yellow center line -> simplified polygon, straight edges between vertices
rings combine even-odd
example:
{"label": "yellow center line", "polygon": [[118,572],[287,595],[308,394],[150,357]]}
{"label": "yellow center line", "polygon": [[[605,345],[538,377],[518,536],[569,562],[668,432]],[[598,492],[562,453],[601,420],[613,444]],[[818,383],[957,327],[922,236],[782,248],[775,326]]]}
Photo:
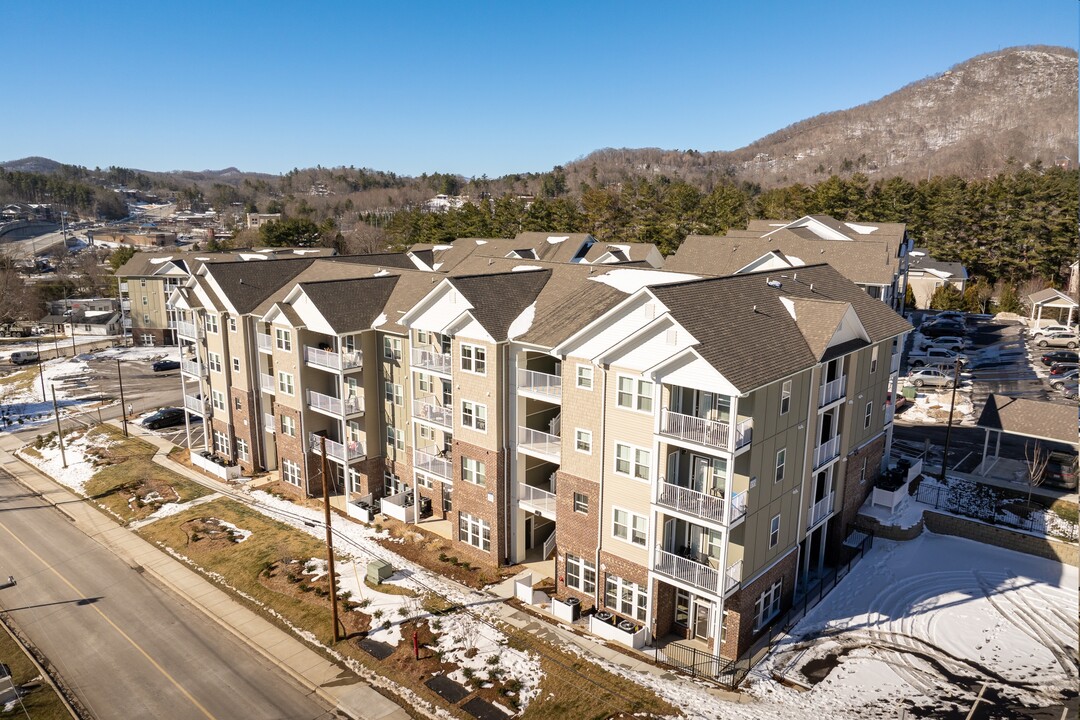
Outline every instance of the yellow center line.
{"label": "yellow center line", "polygon": [[[95,605],[89,605],[93,610],[140,653],[145,657],[147,661],[171,683],[209,720],[218,720],[215,716],[206,708],[146,651],[113,621],[99,608]],[[79,597],[87,597],[75,585],[28,546],[4,524],[0,521],[0,526],[8,535],[61,580]]]}

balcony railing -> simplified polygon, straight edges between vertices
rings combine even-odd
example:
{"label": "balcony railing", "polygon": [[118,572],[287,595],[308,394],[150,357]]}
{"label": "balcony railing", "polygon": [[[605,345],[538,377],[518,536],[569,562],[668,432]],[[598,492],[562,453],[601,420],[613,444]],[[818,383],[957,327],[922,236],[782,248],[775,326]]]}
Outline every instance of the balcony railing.
{"label": "balcony railing", "polygon": [[189,322],[177,321],[176,326],[176,331],[178,336],[193,339],[199,339],[204,337],[204,329],[200,326]]}
{"label": "balcony railing", "polygon": [[[344,444],[330,439],[325,439],[326,457],[345,462],[351,461],[363,457],[365,453],[362,442],[353,440]],[[308,437],[311,450],[314,454],[321,455],[321,449],[323,440],[322,436],[313,433]]]}
{"label": "balcony railing", "polygon": [[120,292],[128,292],[129,287],[127,282],[121,282],[119,285]]}
{"label": "balcony railing", "polygon": [[351,396],[345,400],[309,389],[306,392],[307,403],[310,408],[337,416],[350,415],[364,412],[364,406],[363,397]]}
{"label": "balcony railing", "polygon": [[414,450],[413,461],[414,470],[448,480],[452,479],[452,464],[449,458],[449,452],[440,452],[435,446],[430,446],[422,450]]}
{"label": "balcony railing", "polygon": [[421,419],[447,428],[451,428],[453,423],[453,415],[451,407],[436,404],[434,396],[427,396],[429,397],[413,400],[413,417]]}
{"label": "balcony railing", "polygon": [[725,572],[725,582],[724,593],[727,594],[739,586],[742,581],[742,575],[743,561],[739,560],[728,567]]}
{"label": "balcony railing", "polygon": [[742,574],[742,560],[729,566],[723,573],[723,588],[720,587],[721,575],[719,569],[711,566],[717,562],[715,558],[703,558],[707,562],[700,562],[696,559],[665,551],[658,545],[655,550],[653,565],[654,571],[714,594],[726,594],[741,584]]}
{"label": "balcony railing", "polygon": [[276,431],[276,419],[273,414],[263,413],[264,425],[264,429],[266,432],[275,433]]}
{"label": "balcony railing", "polygon": [[815,448],[814,463],[815,470],[835,458],[839,455],[840,441],[840,436],[836,435]]}
{"label": "balcony railing", "polygon": [[890,369],[890,373],[898,373],[900,369],[902,355],[900,353],[896,353],[891,356]]}
{"label": "balcony railing", "polygon": [[886,425],[890,424],[894,421],[895,411],[895,405],[891,402],[885,405],[885,415],[884,424]]}
{"label": "balcony railing", "polygon": [[269,334],[260,333],[256,333],[257,349],[262,352],[272,353],[273,349],[272,339]]}
{"label": "balcony railing", "polygon": [[207,376],[207,368],[199,363],[200,362],[181,360],[181,371],[192,376],[201,378]]}
{"label": "balcony railing", "polygon": [[262,391],[272,394],[276,394],[276,385],[274,377],[271,374],[259,373],[260,381],[260,386]]}
{"label": "balcony railing", "polygon": [[517,372],[517,378],[518,392],[531,395],[554,402],[561,402],[561,394],[562,380],[560,376],[547,373],[519,368]]}
{"label": "balcony railing", "polygon": [[203,400],[185,395],[184,398],[184,405],[186,409],[194,413],[201,415],[205,412]]}
{"label": "balcony railing", "polygon": [[348,351],[340,353],[304,345],[304,358],[306,363],[310,365],[331,370],[354,369],[362,366],[362,353],[358,351]]}
{"label": "balcony railing", "polygon": [[121,309],[126,311],[130,311],[131,307],[131,303],[129,299],[121,299]]}
{"label": "balcony railing", "polygon": [[544,516],[550,519],[554,519],[556,512],[556,494],[524,483],[518,483],[519,495],[519,500],[521,504],[528,505],[530,509],[538,511]]}
{"label": "balcony railing", "polygon": [[748,418],[734,425],[730,422],[713,420],[684,414],[662,408],[660,431],[662,435],[673,437],[726,451],[733,451],[751,442],[753,423],[752,418]]}
{"label": "balcony railing", "polygon": [[[718,523],[724,523],[725,497],[708,494],[661,480],[658,484],[657,504]],[[733,525],[746,515],[746,492],[733,494],[730,523]]]}
{"label": "balcony railing", "polygon": [[833,510],[834,493],[830,492],[829,494],[814,504],[811,510],[809,528],[813,528],[826,518]]}
{"label": "balcony railing", "polygon": [[558,463],[561,462],[561,437],[541,431],[519,426],[518,431],[518,449],[530,454],[539,456],[543,459]]}
{"label": "balcony railing", "polygon": [[834,380],[821,385],[819,393],[819,407],[823,407],[832,403],[844,397],[846,390],[846,376],[842,376]]}
{"label": "balcony railing", "polygon": [[449,353],[443,353],[421,348],[413,348],[411,351],[411,366],[445,374],[451,374],[451,357]]}

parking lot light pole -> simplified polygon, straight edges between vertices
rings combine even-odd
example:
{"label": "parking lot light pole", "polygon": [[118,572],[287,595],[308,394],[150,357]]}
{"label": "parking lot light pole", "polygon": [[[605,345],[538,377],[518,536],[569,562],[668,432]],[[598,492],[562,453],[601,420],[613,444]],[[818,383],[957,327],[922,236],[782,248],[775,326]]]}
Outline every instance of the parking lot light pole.
{"label": "parking lot light pole", "polygon": [[960,382],[960,377],[961,361],[959,355],[955,362],[949,415],[944,444],[944,450],[939,477],[939,481],[944,485],[947,465],[947,460],[950,443],[954,412],[957,388]]}
{"label": "parking lot light pole", "polygon": [[116,358],[121,405],[123,432],[125,437],[129,437],[127,413],[127,408],[125,401],[122,381],[121,364],[120,358]]}
{"label": "parking lot light pole", "polygon": [[36,350],[42,391],[42,399],[44,403],[48,400],[43,372],[43,363],[40,352],[40,337],[35,337]]}

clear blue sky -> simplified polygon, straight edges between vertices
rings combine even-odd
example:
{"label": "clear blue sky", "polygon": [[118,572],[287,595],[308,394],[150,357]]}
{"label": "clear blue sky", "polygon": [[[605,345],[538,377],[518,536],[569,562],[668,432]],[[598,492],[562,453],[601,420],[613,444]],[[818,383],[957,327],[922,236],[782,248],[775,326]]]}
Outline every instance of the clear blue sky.
{"label": "clear blue sky", "polygon": [[0,109],[0,161],[35,155],[89,167],[115,165],[152,170],[238,168],[279,174],[294,167],[356,165],[409,174],[440,171],[474,176],[549,169],[603,147],[655,147],[706,150],[731,150],[808,116],[865,103],[981,53],[1017,45],[1040,44],[1077,47],[1080,16],[1077,0],[907,0],[903,2],[736,0],[669,2],[399,2],[351,1],[277,2],[6,0],[0,6],[5,71]]}

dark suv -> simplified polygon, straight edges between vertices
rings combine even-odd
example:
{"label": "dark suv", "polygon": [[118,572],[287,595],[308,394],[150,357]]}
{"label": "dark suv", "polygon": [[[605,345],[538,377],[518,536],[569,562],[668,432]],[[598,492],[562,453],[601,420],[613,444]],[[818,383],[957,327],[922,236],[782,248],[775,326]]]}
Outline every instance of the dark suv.
{"label": "dark suv", "polygon": [[156,429],[178,425],[184,423],[185,411],[180,408],[169,407],[161,409],[149,416],[143,419],[142,425],[148,429]]}
{"label": "dark suv", "polygon": [[162,359],[153,363],[151,367],[154,372],[161,372],[179,369],[181,365],[178,361]]}
{"label": "dark suv", "polygon": [[1076,351],[1066,350],[1056,350],[1045,353],[1041,357],[1041,361],[1043,365],[1049,367],[1055,363],[1064,362],[1076,363],[1080,360]]}

